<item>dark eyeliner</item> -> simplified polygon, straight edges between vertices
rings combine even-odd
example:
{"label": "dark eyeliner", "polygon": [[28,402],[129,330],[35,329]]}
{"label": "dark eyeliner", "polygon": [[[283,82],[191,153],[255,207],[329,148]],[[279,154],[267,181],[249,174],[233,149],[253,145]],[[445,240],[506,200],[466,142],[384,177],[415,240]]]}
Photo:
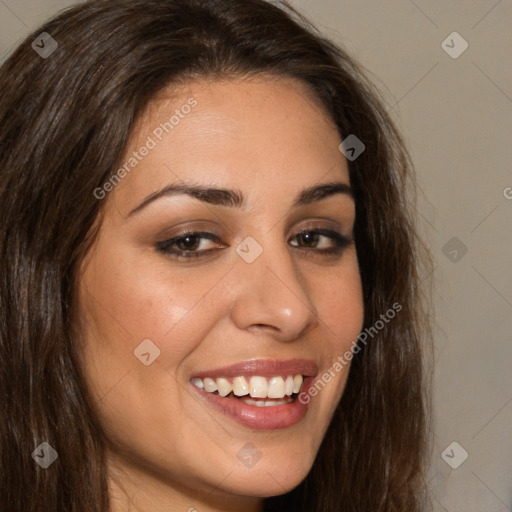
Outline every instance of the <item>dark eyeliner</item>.
{"label": "dark eyeliner", "polygon": [[191,250],[187,251],[181,250],[175,250],[169,249],[176,243],[188,237],[196,239],[205,238],[214,241],[219,242],[219,236],[209,232],[185,231],[170,239],[159,242],[156,245],[156,250],[164,254],[180,257],[189,258],[199,257],[216,250],[217,249],[211,249],[204,251],[195,251]]}
{"label": "dark eyeliner", "polygon": [[336,231],[323,228],[306,228],[300,230],[295,237],[303,233],[311,233],[326,236],[335,241],[335,246],[327,249],[305,248],[294,246],[293,247],[309,253],[314,253],[322,255],[338,255],[347,247],[354,243],[354,240]]}
{"label": "dark eyeliner", "polygon": [[[196,258],[204,256],[219,249],[210,249],[201,251],[172,249],[172,246],[188,237],[195,239],[208,239],[216,242],[220,244],[220,240],[218,236],[209,232],[189,231],[185,231],[172,238],[156,243],[156,250],[164,254],[185,259]],[[317,255],[337,255],[341,253],[343,249],[352,244],[353,240],[333,230],[320,228],[306,228],[299,231],[291,240],[304,233],[326,236],[335,242],[335,246],[327,249],[321,249],[293,246],[292,247],[306,253],[313,253]]]}

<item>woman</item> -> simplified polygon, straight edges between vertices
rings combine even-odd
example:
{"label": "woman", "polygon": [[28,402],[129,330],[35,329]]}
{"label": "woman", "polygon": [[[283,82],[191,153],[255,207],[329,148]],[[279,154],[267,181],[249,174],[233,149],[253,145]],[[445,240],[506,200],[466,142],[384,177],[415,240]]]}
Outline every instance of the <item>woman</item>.
{"label": "woman", "polygon": [[1,68],[0,185],[2,277],[1,300],[1,508],[11,511],[154,511],[158,510],[237,511],[420,511],[425,505],[424,465],[428,454],[428,387],[422,364],[422,335],[429,330],[422,324],[418,272],[420,250],[408,207],[409,160],[401,139],[369,83],[346,53],[319,36],[290,7],[257,0],[93,0],[67,10],[27,38]]}

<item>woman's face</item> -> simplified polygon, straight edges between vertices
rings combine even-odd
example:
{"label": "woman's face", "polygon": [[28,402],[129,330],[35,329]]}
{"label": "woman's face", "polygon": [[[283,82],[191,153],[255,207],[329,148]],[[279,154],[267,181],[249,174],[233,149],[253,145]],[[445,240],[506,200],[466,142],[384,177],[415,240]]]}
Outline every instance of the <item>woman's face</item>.
{"label": "woman's face", "polygon": [[[363,323],[362,292],[355,245],[351,243],[355,213],[346,160],[338,148],[341,140],[335,126],[305,86],[298,81],[263,77],[249,79],[193,83],[153,102],[137,126],[120,166],[127,164],[103,199],[105,211],[97,240],[81,266],[79,277],[79,313],[82,331],[85,374],[110,443],[110,469],[142,508],[147,502],[157,511],[172,503],[203,511],[214,503],[245,502],[246,510],[256,508],[256,497],[283,494],[299,484],[309,470],[346,384],[349,367],[332,369],[357,338]],[[308,400],[307,391],[324,377],[318,392]],[[295,397],[303,377],[301,401]],[[189,193],[182,187],[199,187]]]}

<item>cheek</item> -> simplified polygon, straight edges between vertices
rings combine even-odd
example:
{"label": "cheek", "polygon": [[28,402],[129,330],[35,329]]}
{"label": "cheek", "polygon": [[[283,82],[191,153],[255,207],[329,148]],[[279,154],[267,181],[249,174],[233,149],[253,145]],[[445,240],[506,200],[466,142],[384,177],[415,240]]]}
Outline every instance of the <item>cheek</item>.
{"label": "cheek", "polygon": [[[86,341],[86,359],[91,381],[100,395],[105,393],[129,370],[132,378],[140,376],[141,387],[149,386],[148,370],[158,368],[173,372],[185,358],[198,347],[214,323],[226,308],[215,286],[226,272],[222,269],[208,272],[194,272],[194,279],[190,278],[191,270],[185,275],[179,272],[170,272],[165,260],[155,263],[154,254],[148,254],[147,259],[120,257],[120,251],[103,249],[98,251],[82,277],[79,298],[79,309]],[[149,348],[151,361],[158,354],[151,366],[146,366],[137,359],[137,353],[147,353]]]}
{"label": "cheek", "polygon": [[320,317],[326,326],[326,330],[329,334],[329,344],[339,355],[355,342],[362,328],[364,319],[364,311],[362,286],[355,252],[350,254],[346,265],[328,279],[324,279],[317,291],[318,295],[317,305]]}
{"label": "cheek", "polygon": [[330,418],[344,390],[348,376],[352,359],[352,353],[364,323],[364,309],[362,287],[355,251],[347,264],[330,279],[325,279],[318,289],[320,293],[317,303],[320,318],[325,326],[327,357],[324,368],[313,384],[315,396],[323,395],[323,399],[318,401],[319,406],[325,411],[326,417]]}
{"label": "cheek", "polygon": [[[152,336],[161,339],[165,337],[190,314],[197,308],[211,290],[222,273],[216,272],[193,272],[189,270],[187,274],[180,272],[170,272],[165,260],[156,261],[154,254],[147,254],[143,259],[136,253],[129,259],[120,259],[112,250],[107,253],[97,255],[96,261],[89,266],[83,280],[83,296],[88,311],[102,328],[101,332],[109,332],[114,324],[123,329],[125,337],[131,337],[132,342]],[[114,336],[113,341],[118,337]]]}
{"label": "cheek", "polygon": [[[188,395],[180,384],[178,372],[179,367],[201,344],[214,324],[227,309],[221,298],[227,294],[219,293],[215,286],[225,272],[195,273],[195,279],[182,279],[177,272],[171,272],[163,265],[138,260],[135,267],[132,262],[116,258],[111,254],[104,253],[89,265],[81,281],[79,304],[85,337],[84,361],[87,380],[96,399],[95,404],[109,439],[119,446],[127,448],[126,443],[133,441],[133,450],[140,454],[146,454],[165,467],[165,461],[160,459],[170,445],[179,444],[183,415]],[[147,435],[148,425],[158,425],[161,432],[172,432],[171,440],[166,436],[164,441]],[[149,352],[151,364],[147,365],[139,357]],[[188,441],[187,448],[194,447],[196,443]]]}

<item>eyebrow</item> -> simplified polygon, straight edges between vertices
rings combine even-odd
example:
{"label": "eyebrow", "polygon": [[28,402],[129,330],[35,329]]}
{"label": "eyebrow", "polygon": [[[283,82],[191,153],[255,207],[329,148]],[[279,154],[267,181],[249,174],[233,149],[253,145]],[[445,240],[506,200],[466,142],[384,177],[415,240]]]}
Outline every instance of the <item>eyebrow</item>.
{"label": "eyebrow", "polygon": [[[136,207],[128,213],[127,218],[139,212],[151,203],[163,197],[167,197],[184,194],[210,204],[237,208],[241,208],[246,205],[244,195],[240,190],[209,187],[198,185],[171,184],[149,195]],[[313,203],[337,194],[342,194],[347,196],[354,200],[354,196],[352,188],[348,184],[341,182],[329,182],[309,187],[302,190],[294,200],[292,207],[295,208]]]}

